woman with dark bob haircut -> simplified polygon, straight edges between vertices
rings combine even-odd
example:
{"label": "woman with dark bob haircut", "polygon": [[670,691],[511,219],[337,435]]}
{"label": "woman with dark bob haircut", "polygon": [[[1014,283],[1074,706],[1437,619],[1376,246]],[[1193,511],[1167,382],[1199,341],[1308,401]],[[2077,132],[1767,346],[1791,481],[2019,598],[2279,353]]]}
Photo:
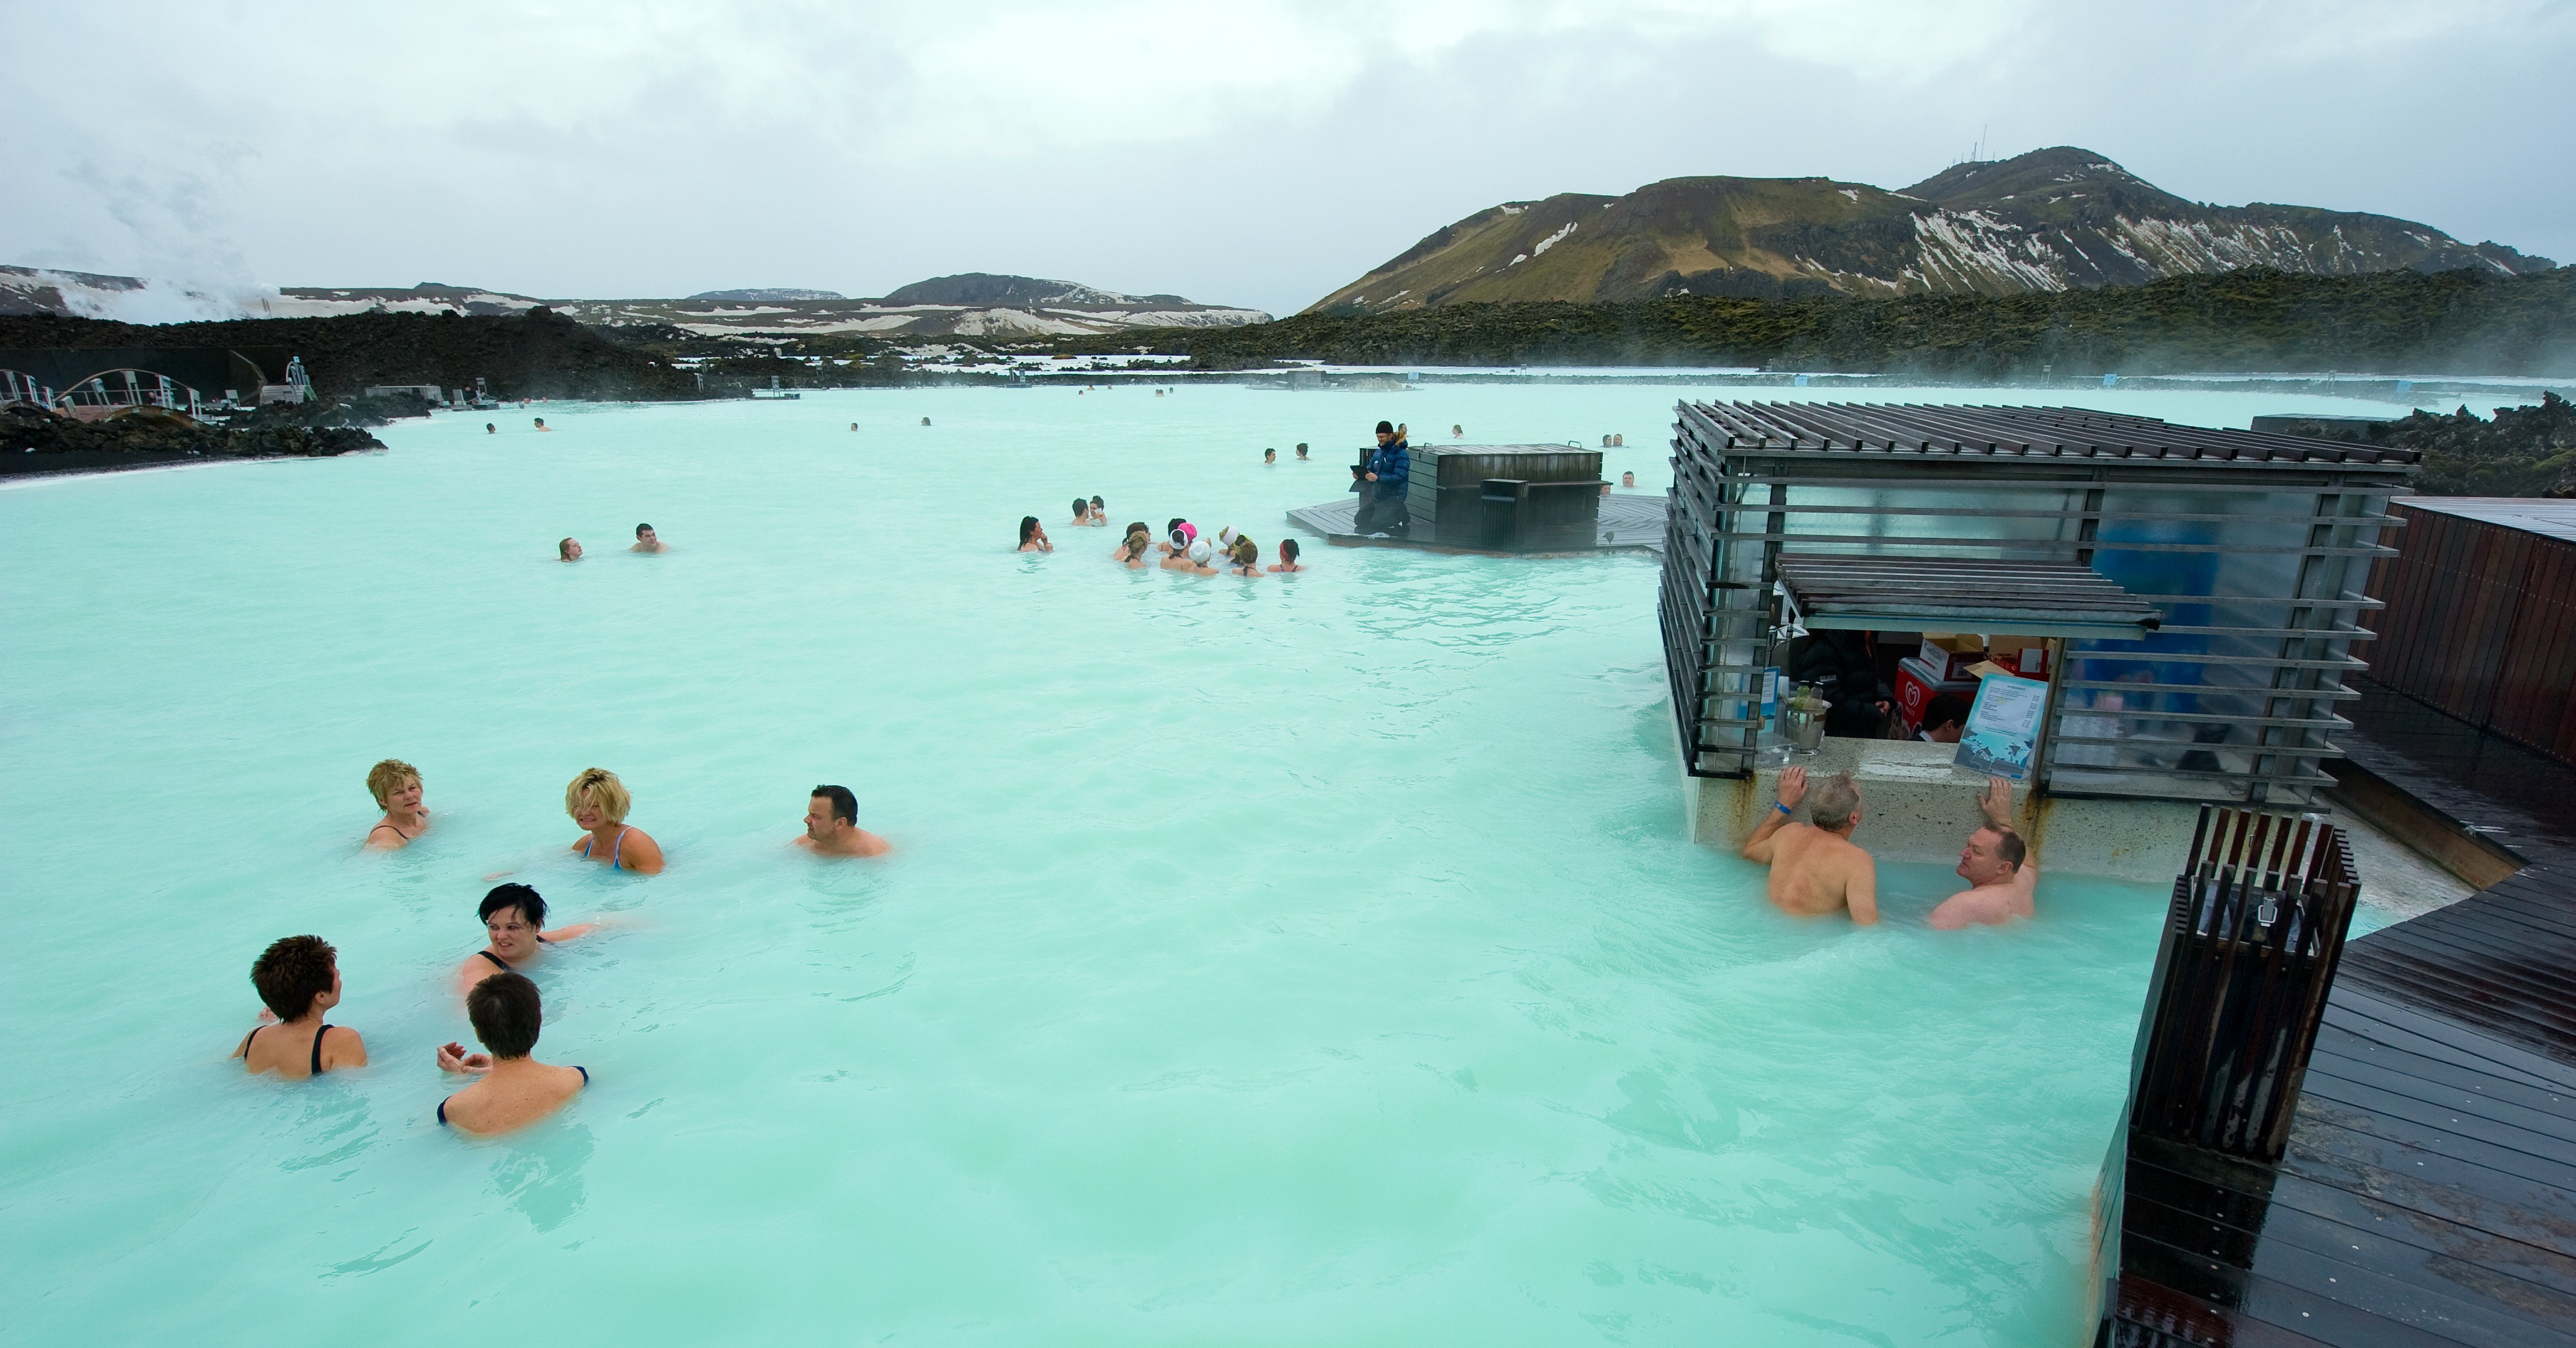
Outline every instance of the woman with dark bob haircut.
{"label": "woman with dark bob haircut", "polygon": [[541,956],[543,946],[571,940],[598,930],[599,923],[574,924],[550,930],[541,929],[548,907],[533,886],[507,882],[490,890],[478,908],[489,942],[486,948],[466,957],[458,971],[460,988],[468,990],[490,977],[523,969]]}
{"label": "woman with dark bob haircut", "polygon": [[554,1112],[589,1084],[586,1068],[545,1065],[531,1057],[543,1023],[541,1000],[535,984],[518,973],[497,973],[481,981],[467,996],[467,1011],[475,1033],[489,1053],[469,1053],[453,1041],[439,1048],[436,1059],[441,1070],[478,1075],[481,1079],[443,1100],[436,1111],[439,1122],[470,1134],[489,1135],[520,1127]]}

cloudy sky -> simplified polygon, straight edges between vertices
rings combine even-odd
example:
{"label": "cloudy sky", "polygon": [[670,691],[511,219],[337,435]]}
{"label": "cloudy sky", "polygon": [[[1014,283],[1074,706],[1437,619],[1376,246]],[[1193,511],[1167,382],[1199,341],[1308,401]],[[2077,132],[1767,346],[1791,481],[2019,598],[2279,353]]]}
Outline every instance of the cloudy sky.
{"label": "cloudy sky", "polygon": [[2117,6],[2016,0],[1602,3],[580,4],[0,3],[12,59],[0,95],[0,262],[267,286],[469,284],[547,297],[647,297],[739,286],[801,286],[869,296],[927,276],[982,269],[1292,312],[1473,210],[1564,191],[1618,193],[1667,176],[1812,174],[1900,188],[1968,155],[1982,136],[1990,158],[2061,143],[2089,147],[2180,196],[2226,204],[2265,200],[2387,213],[2576,262],[2576,0],[2240,0]]}

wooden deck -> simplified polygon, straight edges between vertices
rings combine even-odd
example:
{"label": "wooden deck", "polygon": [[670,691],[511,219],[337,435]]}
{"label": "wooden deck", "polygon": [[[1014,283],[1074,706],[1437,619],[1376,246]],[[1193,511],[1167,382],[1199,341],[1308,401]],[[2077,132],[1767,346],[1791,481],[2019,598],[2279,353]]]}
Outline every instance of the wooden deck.
{"label": "wooden deck", "polygon": [[[1599,508],[1599,540],[1594,550],[1644,549],[1660,553],[1665,540],[1666,497],[1657,493],[1615,492],[1601,500]],[[1357,507],[1356,495],[1287,512],[1288,522],[1337,546],[1410,548],[1447,553],[1476,552],[1407,540],[1367,538],[1353,532]],[[1564,554],[1495,553],[1483,555],[1560,555]]]}
{"label": "wooden deck", "polygon": [[2576,799],[2576,773],[2529,754],[2500,754],[2488,735],[2402,702],[2355,708],[2353,741],[2371,771],[2454,819],[2487,820],[2533,863],[2461,903],[2363,937],[2346,946],[2299,1102],[2287,1156],[2272,1168],[2133,1133],[2129,1140],[2116,1314],[2103,1339],[2117,1345],[2576,1345],[2576,883],[2560,826]]}

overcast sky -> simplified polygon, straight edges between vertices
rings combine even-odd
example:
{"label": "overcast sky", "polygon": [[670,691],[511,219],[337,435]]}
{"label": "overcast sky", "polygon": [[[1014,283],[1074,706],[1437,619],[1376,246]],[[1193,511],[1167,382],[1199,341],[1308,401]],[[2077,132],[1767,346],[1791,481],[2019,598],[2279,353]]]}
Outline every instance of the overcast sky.
{"label": "overcast sky", "polygon": [[2126,6],[1956,0],[1940,3],[1349,3],[312,5],[0,1],[11,58],[0,100],[0,263],[271,286],[469,284],[545,297],[655,297],[742,286],[811,286],[859,296],[958,271],[1010,272],[1292,312],[1476,209],[1566,191],[1619,193],[1667,176],[1821,176],[1901,188],[1986,145],[1990,159],[2058,143],[2087,147],[2183,197],[2229,205],[2264,200],[2386,213],[2576,262],[2576,0],[2179,2]]}

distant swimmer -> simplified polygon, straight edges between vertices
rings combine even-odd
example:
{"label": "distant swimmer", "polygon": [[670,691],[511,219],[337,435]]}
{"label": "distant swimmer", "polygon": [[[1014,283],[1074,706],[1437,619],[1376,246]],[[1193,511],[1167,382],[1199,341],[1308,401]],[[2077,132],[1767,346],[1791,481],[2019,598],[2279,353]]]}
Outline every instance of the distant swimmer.
{"label": "distant swimmer", "polygon": [[1301,572],[1306,569],[1298,561],[1300,546],[1296,540],[1284,538],[1279,542],[1277,554],[1280,562],[1266,568],[1271,573],[1291,574]]}
{"label": "distant swimmer", "polygon": [[1123,563],[1131,569],[1141,569],[1146,565],[1152,542],[1151,531],[1142,521],[1129,524],[1123,543],[1110,554],[1113,560]]}
{"label": "distant swimmer", "polygon": [[497,434],[496,426],[492,423],[487,422],[486,427],[487,434]]}
{"label": "distant swimmer", "polygon": [[856,826],[854,794],[843,786],[825,784],[813,788],[804,820],[806,832],[792,841],[794,845],[821,855],[855,857],[877,857],[890,851],[890,844],[881,836]]}
{"label": "distant swimmer", "polygon": [[1036,516],[1024,516],[1019,527],[1019,541],[1016,550],[1021,553],[1040,552],[1053,552],[1052,544]]}
{"label": "distant swimmer", "polygon": [[535,431],[546,432],[550,430],[545,421],[542,417],[533,418]]}
{"label": "distant swimmer", "polygon": [[542,1002],[538,989],[527,977],[513,973],[495,975],[480,982],[466,997],[466,1008],[477,1039],[489,1053],[470,1053],[453,1041],[436,1050],[440,1070],[480,1076],[479,1080],[443,1100],[435,1111],[439,1122],[471,1135],[492,1135],[520,1127],[551,1114],[583,1090],[589,1082],[585,1067],[542,1064],[531,1056],[542,1026]]}
{"label": "distant swimmer", "polygon": [[1096,494],[1089,498],[1089,506],[1091,515],[1094,520],[1105,527],[1107,518],[1104,499]]}
{"label": "distant swimmer", "polygon": [[1226,569],[1232,574],[1245,577],[1256,577],[1262,574],[1259,559],[1259,549],[1256,542],[1247,537],[1237,536],[1230,557],[1230,564]]}
{"label": "distant swimmer", "polygon": [[1463,438],[1463,424],[1453,424],[1453,438]]}
{"label": "distant swimmer", "polygon": [[659,540],[656,532],[650,524],[640,523],[635,528],[636,542],[629,551],[640,553],[664,553],[669,551],[669,546]]}
{"label": "distant swimmer", "polygon": [[1275,465],[1276,461],[1276,452],[1275,448],[1265,448],[1263,459],[1264,465]]}
{"label": "distant swimmer", "polygon": [[850,425],[850,432],[857,432],[860,428],[858,422],[852,422]]}
{"label": "distant swimmer", "polygon": [[368,1061],[363,1040],[354,1028],[329,1026],[322,1018],[342,1000],[342,983],[333,946],[317,936],[300,934],[273,941],[255,962],[250,975],[259,997],[279,1023],[253,1028],[230,1057],[242,1058],[249,1074],[274,1072],[287,1080],[321,1076],[333,1068],[366,1066]]}
{"label": "distant swimmer", "polygon": [[1181,556],[1166,561],[1164,565],[1187,574],[1202,575],[1219,575],[1218,567],[1208,564],[1215,551],[1208,540],[1202,538],[1191,542],[1186,553]]}
{"label": "distant swimmer", "polygon": [[664,857],[657,843],[641,830],[623,824],[632,802],[629,793],[614,773],[593,766],[576,775],[566,789],[566,811],[586,833],[570,848],[584,857],[610,865],[614,869],[650,875],[664,870]]}
{"label": "distant swimmer", "polygon": [[1770,866],[1767,889],[1770,900],[1783,911],[1802,916],[1820,916],[1846,910],[1857,925],[1877,922],[1874,860],[1849,840],[1861,817],[1860,791],[1848,774],[1837,774],[1818,783],[1810,809],[1811,823],[1790,823],[1791,811],[1808,792],[1806,769],[1792,766],[1780,774],[1778,802],[1741,849],[1744,857]]}
{"label": "distant swimmer", "polygon": [[1611,437],[1613,447],[1624,447],[1624,433],[1619,434],[1615,434]]}
{"label": "distant swimmer", "polygon": [[1636,484],[1635,474],[1631,472],[1623,472],[1621,482],[1622,488],[1631,489],[1635,488]]}
{"label": "distant swimmer", "polygon": [[540,958],[544,946],[571,941],[597,930],[597,923],[575,924],[549,930],[541,930],[548,907],[537,890],[525,884],[505,883],[490,890],[477,908],[487,934],[488,945],[465,959],[457,971],[459,986],[468,989],[494,974],[524,970]]}
{"label": "distant swimmer", "polygon": [[1072,524],[1076,527],[1088,527],[1091,523],[1089,504],[1086,498],[1076,497],[1072,504],[1073,515]]}
{"label": "distant swimmer", "polygon": [[1972,925],[1996,925],[2035,915],[2034,893],[2039,867],[2029,862],[2026,841],[2011,827],[2012,793],[2009,781],[1992,777],[1977,801],[1984,823],[1968,837],[1955,872],[1972,887],[1948,898],[1931,913],[1928,924],[1935,929],[1957,929]]}
{"label": "distant swimmer", "polygon": [[1605,449],[1611,447],[1611,436],[1605,433],[1601,438],[1601,447]]}
{"label": "distant swimmer", "polygon": [[927,427],[932,425],[931,420],[927,415],[921,418],[920,425]]}
{"label": "distant swimmer", "polygon": [[568,536],[559,541],[559,561],[572,562],[580,560],[583,555],[582,545],[575,539]]}
{"label": "distant swimmer", "polygon": [[366,848],[386,850],[402,848],[430,827],[432,817],[422,804],[423,791],[419,771],[399,759],[384,759],[372,767],[365,779],[370,792],[384,813],[365,839]]}
{"label": "distant swimmer", "polygon": [[1185,553],[1191,541],[1195,540],[1197,533],[1195,526],[1180,518],[1174,518],[1167,522],[1166,539],[1156,545],[1165,557],[1172,557]]}

